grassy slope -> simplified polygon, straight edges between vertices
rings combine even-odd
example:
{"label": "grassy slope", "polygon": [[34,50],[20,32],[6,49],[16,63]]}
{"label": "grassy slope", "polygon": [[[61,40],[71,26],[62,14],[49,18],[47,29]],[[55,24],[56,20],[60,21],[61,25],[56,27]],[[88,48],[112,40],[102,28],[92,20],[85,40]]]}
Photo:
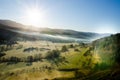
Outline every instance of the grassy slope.
{"label": "grassy slope", "polygon": [[[79,51],[74,51],[74,48],[69,48],[69,51],[67,52],[63,52],[62,51],[61,56],[65,57],[65,62],[59,62],[57,66],[54,62],[53,64],[46,60],[43,60],[43,62],[34,62],[32,66],[27,66],[23,63],[20,63],[13,65],[15,67],[12,67],[12,65],[7,66],[5,65],[7,64],[0,64],[0,69],[7,72],[5,74],[5,75],[1,73],[2,77],[0,77],[1,80],[5,80],[3,79],[10,80],[14,80],[18,79],[27,80],[32,80],[49,79],[53,79],[53,78],[57,80],[93,80],[107,80],[105,79],[112,80],[119,80],[120,78],[120,70],[119,68],[120,66],[115,63],[113,63],[111,57],[113,53],[114,42],[109,41],[110,38],[109,37],[107,41],[106,38],[104,38],[94,43],[94,49],[89,51],[94,55],[83,56],[90,48],[90,46],[84,47],[78,46],[74,47],[79,49]],[[42,71],[38,68],[43,66],[46,65],[54,67],[54,69],[53,70],[41,69],[44,71]],[[76,68],[78,69],[77,72],[73,70],[74,71],[68,71],[74,68]],[[30,46],[28,45],[31,43],[21,43],[27,45],[26,47]],[[58,49],[62,48],[59,46],[62,44],[58,43],[57,46],[59,45]],[[52,43],[51,47],[51,49],[53,49],[52,47],[54,47]],[[10,70],[12,71],[8,72],[5,70]],[[39,44],[35,45],[35,44],[31,46],[36,46]],[[58,70],[61,69],[62,69],[62,71]],[[64,45],[69,45],[67,44],[66,44]],[[10,69],[9,66],[11,66]],[[91,58],[91,63],[90,61]],[[42,45],[41,47],[43,47]],[[112,48],[113,50],[111,50]],[[4,67],[6,68],[3,68]],[[15,68],[17,69],[14,69]]]}
{"label": "grassy slope", "polygon": [[[3,75],[0,78],[0,80],[5,80],[3,79],[8,80],[6,79],[11,80],[16,80],[16,78],[19,78],[21,80],[21,79],[23,80],[29,77],[29,79],[33,80],[34,79],[36,80],[38,78],[38,80],[43,78],[47,78],[51,79],[49,78],[61,77],[65,77],[74,76],[74,73],[72,72],[62,72],[58,71],[55,69],[54,69],[49,73],[50,72],[46,69],[44,69],[42,67],[46,65],[49,66],[56,68],[57,68],[56,64],[52,64],[47,60],[43,59],[43,61],[41,62],[33,62],[31,66],[26,66],[26,63],[22,62],[14,64],[7,65],[9,64],[5,63],[1,63],[0,66],[0,75]],[[24,57],[29,55],[33,55],[39,53],[45,54],[46,51],[35,51],[28,53],[30,52],[23,52],[24,49],[30,47],[30,46],[32,47],[45,48],[49,48],[51,50],[55,49],[55,45],[56,46],[58,47],[56,48],[60,50],[63,45],[69,45],[72,43],[54,43],[48,42],[49,46],[50,47],[48,47],[46,42],[44,41],[32,42],[29,41],[25,42],[19,42],[19,44],[13,46],[15,47],[11,50],[5,52],[7,55],[4,56],[7,57],[13,56],[20,57]],[[19,45],[23,45],[24,46],[20,49],[17,49],[16,51],[16,49]],[[33,74],[33,68],[36,68],[35,72]],[[42,69],[41,71],[39,68],[42,68]],[[74,45],[77,43],[73,43]],[[56,75],[55,73],[57,73],[57,77]],[[19,74],[19,76],[15,76],[17,75]],[[37,75],[38,77],[36,77]],[[12,74],[13,73],[15,74]]]}

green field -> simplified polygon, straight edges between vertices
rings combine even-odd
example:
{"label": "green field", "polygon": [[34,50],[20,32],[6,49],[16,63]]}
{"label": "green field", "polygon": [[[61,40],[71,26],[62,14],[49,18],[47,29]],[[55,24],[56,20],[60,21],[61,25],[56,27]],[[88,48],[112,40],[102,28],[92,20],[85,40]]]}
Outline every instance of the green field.
{"label": "green field", "polygon": [[[3,47],[8,48],[8,50],[2,51],[7,55],[0,57],[1,62],[0,65],[0,80],[42,80],[84,80],[88,79],[89,80],[93,80],[94,77],[97,80],[97,79],[102,78],[104,79],[105,78],[101,75],[106,75],[106,76],[112,72],[113,74],[115,74],[119,69],[115,72],[114,71],[113,73],[111,68],[110,70],[110,64],[105,62],[109,62],[110,61],[109,58],[104,58],[109,55],[103,55],[105,56],[99,54],[102,52],[106,52],[104,51],[100,51],[96,49],[90,44],[69,43],[56,43],[45,41],[18,41],[17,44],[10,46],[12,47],[5,45],[0,45]],[[57,50],[60,53],[58,57],[56,54],[57,52],[56,53],[52,53],[56,51],[53,50]],[[16,57],[21,60],[14,62],[16,60],[10,57]],[[39,54],[40,56],[40,60],[35,61],[35,57],[36,59]],[[28,57],[28,56],[32,56],[32,58],[30,60]],[[66,47],[67,50],[63,51],[62,48],[64,49]],[[102,76],[97,77],[95,77],[99,75],[100,75]],[[48,56],[49,54],[53,56]],[[64,45],[65,47],[63,48]],[[57,57],[52,57],[55,56]],[[5,61],[4,59],[5,57]]]}

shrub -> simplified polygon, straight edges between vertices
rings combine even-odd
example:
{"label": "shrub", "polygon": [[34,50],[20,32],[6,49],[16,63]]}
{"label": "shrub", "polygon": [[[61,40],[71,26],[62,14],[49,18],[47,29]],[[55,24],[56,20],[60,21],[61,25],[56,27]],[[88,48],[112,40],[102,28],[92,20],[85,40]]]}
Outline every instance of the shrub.
{"label": "shrub", "polygon": [[51,50],[53,51],[48,51],[47,54],[46,58],[48,59],[52,59],[57,58],[60,56],[60,51],[58,50]]}
{"label": "shrub", "polygon": [[64,52],[68,51],[68,49],[65,45],[63,46],[62,47],[61,51]]}
{"label": "shrub", "polygon": [[1,53],[0,51],[0,57],[1,57],[7,54],[4,53]]}
{"label": "shrub", "polygon": [[74,45],[72,44],[69,45],[70,48],[74,48]]}
{"label": "shrub", "polygon": [[75,48],[74,51],[79,51],[79,49]]}

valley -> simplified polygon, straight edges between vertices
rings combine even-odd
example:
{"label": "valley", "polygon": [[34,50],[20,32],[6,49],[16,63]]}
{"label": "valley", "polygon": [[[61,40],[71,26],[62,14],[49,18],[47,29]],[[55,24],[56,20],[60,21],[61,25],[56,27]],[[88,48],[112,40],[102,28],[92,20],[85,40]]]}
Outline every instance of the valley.
{"label": "valley", "polygon": [[[119,75],[120,69],[118,68],[120,63],[119,47],[120,47],[119,43],[120,33],[112,35],[108,34],[103,34],[84,32],[79,32],[71,30],[53,29],[44,29],[36,31],[35,30],[29,31],[28,29],[26,30],[22,28],[20,29],[16,27],[13,28],[13,25],[8,26],[6,23],[0,25],[0,32],[1,30],[0,37],[0,72],[0,80],[52,80],[105,80],[107,79],[118,80],[120,79]],[[26,26],[13,22],[9,21],[11,22],[8,24],[14,24],[12,23],[22,26]]]}

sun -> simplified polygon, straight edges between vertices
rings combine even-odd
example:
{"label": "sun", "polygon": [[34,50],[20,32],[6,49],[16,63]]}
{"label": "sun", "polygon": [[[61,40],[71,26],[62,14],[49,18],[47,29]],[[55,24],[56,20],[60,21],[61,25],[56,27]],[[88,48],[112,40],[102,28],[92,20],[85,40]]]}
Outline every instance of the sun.
{"label": "sun", "polygon": [[27,24],[32,25],[36,27],[40,27],[40,23],[41,24],[43,20],[43,16],[42,11],[38,10],[40,9],[34,8],[29,8],[31,9],[27,9],[25,12],[25,18],[24,18]]}

